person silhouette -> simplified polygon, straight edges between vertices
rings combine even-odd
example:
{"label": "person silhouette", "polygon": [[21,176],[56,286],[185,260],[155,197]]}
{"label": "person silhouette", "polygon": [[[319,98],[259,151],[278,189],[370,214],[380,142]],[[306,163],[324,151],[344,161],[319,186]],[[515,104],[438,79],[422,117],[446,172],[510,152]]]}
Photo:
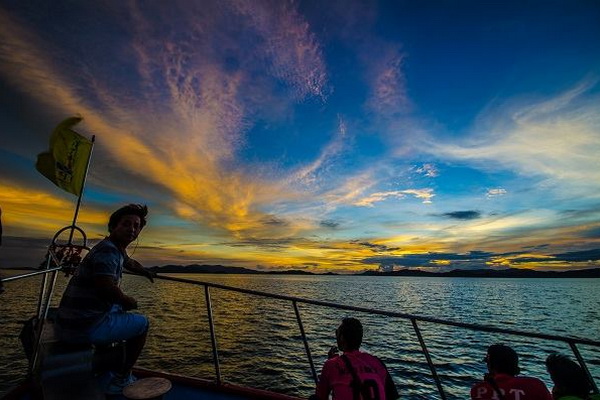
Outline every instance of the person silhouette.
{"label": "person silhouette", "polygon": [[518,363],[518,355],[511,347],[501,344],[495,344],[488,347],[486,356],[484,359],[487,365],[488,371],[483,380],[475,384],[471,389],[471,399],[484,400],[552,400],[551,394],[543,382],[536,378],[519,376],[520,370]]}
{"label": "person silhouette", "polygon": [[124,268],[153,280],[153,273],[128,256],[126,250],[127,246],[136,239],[146,223],[147,207],[139,204],[129,204],[115,211],[110,217],[108,225],[109,236],[93,247],[76,269],[64,292],[58,309],[56,321],[59,338],[67,343],[88,343],[98,345],[105,345],[116,342],[126,341],[125,359],[121,366],[114,374],[106,390],[106,394],[120,394],[124,387],[135,381],[131,371],[144,346],[149,326],[148,320],[144,315],[126,312],[138,308],[137,300],[124,294],[119,286]]}
{"label": "person silhouette", "polygon": [[[360,399],[367,400],[396,400],[399,396],[395,385],[384,363],[376,357],[359,350],[362,343],[363,329],[361,322],[355,318],[344,318],[336,331],[337,347],[333,345],[328,354],[328,360],[324,363],[316,389],[316,393],[311,397],[321,400],[327,400],[332,392],[334,400],[356,400]],[[338,348],[342,351],[342,356],[338,355]]]}
{"label": "person silhouette", "polygon": [[554,384],[552,391],[554,400],[600,400],[600,394],[590,394],[591,388],[590,382],[586,374],[580,365],[563,354],[555,353],[548,355],[546,362],[547,370]]}

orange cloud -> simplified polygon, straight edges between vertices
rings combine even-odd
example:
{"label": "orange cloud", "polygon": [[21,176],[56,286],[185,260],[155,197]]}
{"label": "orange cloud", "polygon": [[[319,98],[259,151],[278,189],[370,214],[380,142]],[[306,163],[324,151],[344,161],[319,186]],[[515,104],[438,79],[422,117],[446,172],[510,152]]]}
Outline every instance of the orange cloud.
{"label": "orange cloud", "polygon": [[[76,200],[75,196],[71,201],[39,190],[17,186],[13,184],[0,181],[0,203],[3,213],[3,221],[6,227],[4,234],[19,236],[27,232],[40,235],[51,236],[59,229],[72,223]],[[78,219],[78,225],[93,226],[99,227],[107,223],[107,215],[103,212],[86,208],[85,213],[81,213]]]}

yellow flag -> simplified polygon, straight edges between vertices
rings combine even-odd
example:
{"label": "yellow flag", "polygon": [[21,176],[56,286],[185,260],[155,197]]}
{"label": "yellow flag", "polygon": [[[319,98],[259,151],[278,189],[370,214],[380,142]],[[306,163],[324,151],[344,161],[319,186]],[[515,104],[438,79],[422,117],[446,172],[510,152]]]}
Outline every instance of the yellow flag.
{"label": "yellow flag", "polygon": [[43,175],[59,187],[66,191],[79,196],[82,190],[89,158],[92,147],[92,142],[71,129],[75,125],[81,121],[82,117],[72,117],[66,119],[56,126],[52,133],[50,140],[50,151],[39,154],[36,163],[36,169]]}

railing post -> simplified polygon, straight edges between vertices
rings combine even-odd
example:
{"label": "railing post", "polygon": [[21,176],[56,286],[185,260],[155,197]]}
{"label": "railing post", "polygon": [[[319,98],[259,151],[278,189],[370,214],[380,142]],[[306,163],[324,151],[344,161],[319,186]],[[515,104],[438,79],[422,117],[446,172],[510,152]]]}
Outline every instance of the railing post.
{"label": "railing post", "polygon": [[433,377],[436,383],[440,396],[442,400],[446,400],[446,398],[439,376],[438,376],[434,365],[426,346],[420,331],[418,327],[416,319],[412,318],[411,319],[412,324],[421,346],[431,371]]}
{"label": "railing post", "polygon": [[[46,291],[41,309],[41,315],[38,320],[37,326],[35,328],[36,335],[35,336],[35,343],[34,352],[32,357],[32,361],[30,367],[30,372],[36,371],[39,354],[43,332],[48,312],[52,298],[58,274],[58,270],[53,270],[52,275],[51,282],[49,287]],[[47,277],[48,273],[43,276]]]}
{"label": "railing post", "polygon": [[302,338],[307,356],[310,366],[313,379],[316,385],[318,382],[318,378],[314,364],[311,354],[309,346],[303,326],[298,307],[296,301],[292,301],[293,305]]}
{"label": "railing post", "polygon": [[[58,271],[54,271],[50,288],[48,288],[48,273],[45,273],[43,277],[38,300],[37,317],[36,325],[34,327],[34,338],[35,342],[32,357],[29,366],[29,373],[33,374],[37,367],[39,352],[44,325],[57,276]],[[48,250],[47,257],[47,261],[44,269],[49,271],[52,258],[51,250]]]}
{"label": "railing post", "polygon": [[598,386],[596,384],[584,360],[574,342],[570,341],[569,340],[569,344],[575,356],[586,375],[588,380],[592,386],[594,393],[598,394],[599,392]]}
{"label": "railing post", "polygon": [[[44,274],[40,288],[40,292],[38,297],[38,301],[37,314],[38,320],[42,318],[43,307],[44,299],[46,296],[47,285],[48,277],[48,273]],[[52,257],[48,249],[46,265],[44,269],[47,270],[50,268],[50,264],[52,259]]]}
{"label": "railing post", "polygon": [[212,350],[216,376],[216,381],[217,385],[221,385],[222,382],[221,379],[220,367],[219,362],[217,346],[215,331],[213,320],[211,300],[210,294],[209,287],[205,285],[205,296],[206,300],[207,312],[211,337]]}

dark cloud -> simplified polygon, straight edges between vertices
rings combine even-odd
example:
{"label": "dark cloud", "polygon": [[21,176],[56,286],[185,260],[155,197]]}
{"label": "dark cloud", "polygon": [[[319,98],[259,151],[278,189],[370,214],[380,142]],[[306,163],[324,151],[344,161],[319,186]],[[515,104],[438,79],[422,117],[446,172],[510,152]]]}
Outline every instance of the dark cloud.
{"label": "dark cloud", "polygon": [[248,238],[248,239],[232,242],[220,243],[220,244],[232,247],[257,247],[269,249],[281,248],[285,248],[290,246],[296,239],[292,238],[278,239],[268,238]]}
{"label": "dark cloud", "polygon": [[595,217],[598,213],[599,208],[600,210],[600,204],[593,204],[592,206],[584,209],[573,209],[563,210],[558,213],[565,216],[568,218],[580,218]]}
{"label": "dark cloud", "polygon": [[557,260],[564,261],[575,262],[596,261],[600,260],[600,248],[598,249],[594,249],[583,251],[577,251],[569,252],[554,254],[553,255]]}
{"label": "dark cloud", "polygon": [[[407,268],[412,268],[416,267],[427,268],[462,269],[475,269],[488,268],[488,262],[498,255],[494,253],[479,251],[473,251],[465,254],[457,253],[435,253],[417,254],[398,256],[369,257],[362,260],[366,264],[379,264],[381,269],[388,269],[393,266]],[[444,261],[444,264],[440,264],[435,261]]]}
{"label": "dark cloud", "polygon": [[302,270],[308,269],[310,267],[307,265],[299,265],[295,266],[292,266],[288,267],[289,269]]}
{"label": "dark cloud", "polygon": [[273,215],[269,215],[264,217],[261,221],[263,224],[271,226],[285,226],[289,225],[289,222],[277,217]]}
{"label": "dark cloud", "polygon": [[539,262],[537,263],[548,261],[550,260],[554,262],[577,262],[600,261],[600,249],[592,249],[593,250],[567,252],[552,254],[548,255],[553,258],[543,257],[531,257],[519,258],[511,261],[514,264],[526,263],[535,262]]}
{"label": "dark cloud", "polygon": [[583,232],[580,236],[582,237],[589,238],[593,238],[595,239],[600,238],[600,227],[596,227]]}
{"label": "dark cloud", "polygon": [[340,226],[340,223],[332,220],[324,220],[319,222],[320,226],[327,228],[335,229],[336,228]]}
{"label": "dark cloud", "polygon": [[444,217],[461,220],[468,220],[477,219],[481,217],[481,213],[477,211],[471,210],[467,210],[469,211],[457,211],[440,214]]}
{"label": "dark cloud", "polygon": [[549,244],[539,244],[541,245],[529,246],[524,246],[523,249],[532,250],[539,250],[547,248],[551,245]]}
{"label": "dark cloud", "polygon": [[385,252],[398,250],[401,248],[395,247],[391,247],[379,244],[363,241],[354,240],[349,243],[356,244],[369,248],[375,252]]}

